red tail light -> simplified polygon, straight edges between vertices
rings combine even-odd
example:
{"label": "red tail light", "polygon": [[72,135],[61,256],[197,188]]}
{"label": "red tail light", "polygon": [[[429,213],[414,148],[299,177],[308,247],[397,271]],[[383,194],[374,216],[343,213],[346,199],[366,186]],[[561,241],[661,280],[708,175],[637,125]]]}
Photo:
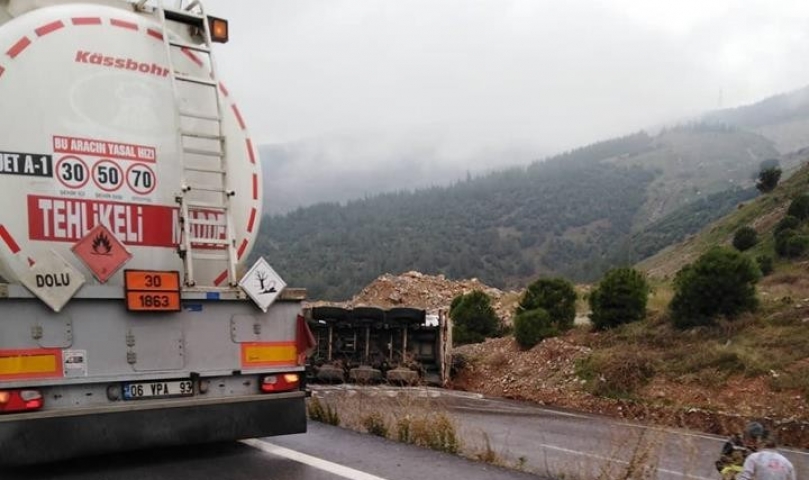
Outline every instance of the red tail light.
{"label": "red tail light", "polygon": [[280,392],[291,391],[299,389],[300,383],[300,376],[296,373],[286,373],[284,374],[277,374],[264,376],[261,385],[261,391],[266,393],[273,392]]}
{"label": "red tail light", "polygon": [[44,400],[39,391],[35,390],[0,390],[0,413],[18,412],[23,411],[36,410],[42,408]]}

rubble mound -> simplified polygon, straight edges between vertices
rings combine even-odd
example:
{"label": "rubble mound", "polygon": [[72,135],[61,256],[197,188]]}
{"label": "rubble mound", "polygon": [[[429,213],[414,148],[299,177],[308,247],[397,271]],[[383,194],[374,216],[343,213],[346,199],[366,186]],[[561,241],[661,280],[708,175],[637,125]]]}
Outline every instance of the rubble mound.
{"label": "rubble mound", "polygon": [[[406,307],[425,309],[428,314],[437,314],[441,311],[447,312],[453,299],[457,296],[477,290],[482,291],[490,297],[496,314],[506,323],[510,323],[518,296],[517,292],[506,292],[486,285],[477,279],[449,280],[443,275],[428,275],[415,271],[410,271],[400,275],[384,274],[377,278],[349,301],[329,304],[346,308],[352,308],[358,306],[372,306],[381,308]],[[324,301],[310,306],[326,305]]]}

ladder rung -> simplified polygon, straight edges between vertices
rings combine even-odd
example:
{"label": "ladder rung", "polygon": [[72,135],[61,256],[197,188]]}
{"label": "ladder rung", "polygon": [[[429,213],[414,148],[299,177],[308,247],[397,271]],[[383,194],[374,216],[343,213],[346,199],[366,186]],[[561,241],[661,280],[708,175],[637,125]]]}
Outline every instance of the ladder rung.
{"label": "ladder rung", "polygon": [[215,192],[227,194],[231,194],[231,190],[225,188],[220,186],[206,185],[192,185],[188,186],[185,186],[184,191],[200,191]]}
{"label": "ladder rung", "polygon": [[186,166],[183,170],[190,171],[207,173],[218,174],[226,174],[227,172],[222,169],[213,168],[197,167]]}
{"label": "ladder rung", "polygon": [[218,134],[211,134],[198,132],[186,131],[181,131],[180,133],[182,136],[202,139],[223,141],[223,137]]}
{"label": "ladder rung", "polygon": [[168,42],[172,47],[184,48],[190,50],[208,54],[212,51],[207,46],[194,44],[172,40]]}
{"label": "ladder rung", "polygon": [[211,253],[207,252],[203,253],[196,250],[193,250],[191,254],[194,259],[205,260],[215,260],[224,261],[230,259],[229,255],[226,250],[218,253]]}
{"label": "ladder rung", "polygon": [[204,26],[205,17],[185,11],[181,11],[163,8],[166,19],[186,24],[200,27]]}
{"label": "ladder rung", "polygon": [[206,219],[201,219],[190,217],[188,219],[190,225],[214,226],[225,227],[227,226],[226,222],[221,221],[216,219],[212,220]]}
{"label": "ladder rung", "polygon": [[232,242],[226,239],[214,239],[202,237],[190,237],[189,239],[191,244],[196,244],[219,245],[228,245]]}
{"label": "ladder rung", "polygon": [[219,151],[201,149],[184,147],[183,152],[190,154],[206,156],[219,157],[223,157],[223,152]]}
{"label": "ladder rung", "polygon": [[217,82],[209,78],[197,77],[192,76],[181,73],[175,71],[174,76],[177,80],[182,81],[204,85],[211,87],[217,87]]}
{"label": "ladder rung", "polygon": [[189,111],[180,110],[179,113],[180,116],[198,119],[205,120],[215,121],[219,121],[220,119],[218,116],[214,115],[203,114],[195,112]]}
{"label": "ladder rung", "polygon": [[192,201],[186,201],[185,204],[189,209],[197,209],[201,208],[206,209],[216,209],[220,210],[224,213],[227,207],[221,203],[208,202]]}

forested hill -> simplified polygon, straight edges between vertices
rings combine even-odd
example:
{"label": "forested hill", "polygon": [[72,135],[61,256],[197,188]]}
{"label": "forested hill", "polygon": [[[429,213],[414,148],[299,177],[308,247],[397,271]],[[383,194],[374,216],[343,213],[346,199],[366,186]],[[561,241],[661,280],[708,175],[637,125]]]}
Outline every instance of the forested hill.
{"label": "forested hill", "polygon": [[[477,277],[488,284],[502,288],[521,286],[541,273],[553,273],[584,281],[596,279],[615,260],[614,249],[636,229],[648,224],[647,203],[662,176],[682,174],[678,169],[660,169],[658,162],[644,159],[658,159],[662,152],[684,165],[698,164],[702,150],[693,146],[702,142],[713,145],[712,151],[726,143],[724,160],[734,165],[733,176],[739,182],[748,181],[756,165],[767,155],[776,154],[761,137],[731,130],[720,132],[692,128],[653,136],[643,132],[581,148],[525,167],[515,168],[461,181],[451,186],[380,195],[343,204],[323,204],[296,210],[286,215],[265,217],[254,255],[264,255],[289,284],[308,288],[312,299],[346,299],[383,272],[397,273],[413,269],[432,274],[442,273],[453,279]],[[672,191],[665,194],[688,194],[698,200],[701,186],[717,182],[716,172],[709,168],[691,182],[686,192]],[[675,201],[661,215],[677,210],[680,202]],[[723,166],[717,170],[722,175],[728,174]]]}

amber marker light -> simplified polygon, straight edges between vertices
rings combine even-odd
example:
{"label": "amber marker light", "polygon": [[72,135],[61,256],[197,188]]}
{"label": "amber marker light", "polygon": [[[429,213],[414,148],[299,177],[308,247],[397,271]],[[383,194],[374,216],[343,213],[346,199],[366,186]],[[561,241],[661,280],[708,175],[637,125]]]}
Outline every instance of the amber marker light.
{"label": "amber marker light", "polygon": [[227,20],[220,18],[208,16],[209,25],[211,36],[211,41],[217,43],[227,43],[228,39],[228,24]]}

